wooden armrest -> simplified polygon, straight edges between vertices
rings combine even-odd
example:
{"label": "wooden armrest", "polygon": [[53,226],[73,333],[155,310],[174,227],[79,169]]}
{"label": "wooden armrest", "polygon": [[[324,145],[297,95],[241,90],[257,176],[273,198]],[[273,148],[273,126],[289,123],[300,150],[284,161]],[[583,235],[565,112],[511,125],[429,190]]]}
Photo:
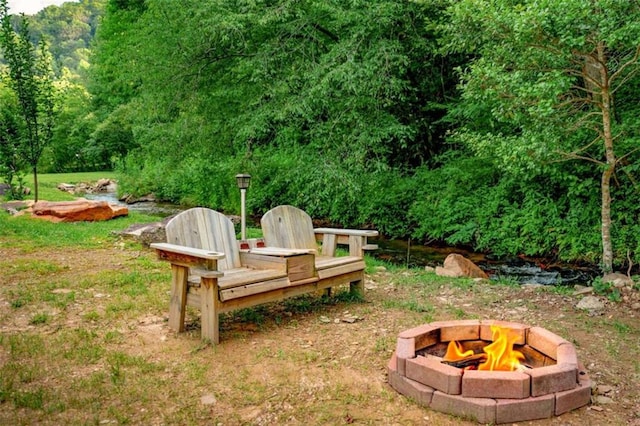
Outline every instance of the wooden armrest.
{"label": "wooden armrest", "polygon": [[149,246],[155,249],[161,251],[195,257],[208,260],[216,260],[221,259],[225,257],[224,253],[217,252],[189,247],[166,243],[153,243]]}
{"label": "wooden armrest", "polygon": [[225,257],[223,253],[166,243],[152,243],[150,246],[156,250],[159,259],[168,261],[175,265],[191,268],[200,267],[204,270],[213,271],[218,270],[217,261]]}
{"label": "wooden armrest", "polygon": [[287,257],[292,256],[304,254],[315,254],[316,251],[312,249],[296,249],[273,247],[264,247],[260,248],[249,249],[249,253],[262,255]]}
{"label": "wooden armrest", "polygon": [[349,245],[349,255],[363,257],[365,250],[373,250],[377,249],[377,245],[368,243],[366,238],[378,236],[378,231],[374,230],[361,230],[349,229],[327,228],[316,228],[314,231],[316,240],[322,242],[322,255],[334,257],[336,253],[336,247],[338,244]]}
{"label": "wooden armrest", "polygon": [[351,236],[374,237],[379,235],[378,230],[362,230],[350,229],[328,228],[317,228],[313,230],[317,234],[327,234],[340,235]]}

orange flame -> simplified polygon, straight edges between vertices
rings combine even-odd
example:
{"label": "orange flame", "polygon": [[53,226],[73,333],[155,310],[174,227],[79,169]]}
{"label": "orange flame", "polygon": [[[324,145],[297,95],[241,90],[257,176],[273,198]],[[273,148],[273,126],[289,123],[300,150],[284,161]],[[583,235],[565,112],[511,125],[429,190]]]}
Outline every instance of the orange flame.
{"label": "orange flame", "polygon": [[[520,368],[521,364],[520,361],[526,357],[520,352],[513,349],[513,345],[518,340],[519,335],[508,328],[492,325],[491,328],[493,342],[482,349],[487,355],[486,361],[478,365],[478,370],[493,371],[514,371]],[[443,360],[448,361],[458,361],[474,355],[473,350],[464,351],[463,345],[456,341],[450,341],[448,345],[446,354],[444,355]]]}
{"label": "orange flame", "polygon": [[520,352],[513,349],[514,343],[518,340],[519,336],[510,329],[493,325],[491,327],[493,342],[482,349],[487,355],[487,360],[478,366],[478,370],[501,371],[513,371],[519,368],[521,365],[520,361],[526,357]]}
{"label": "orange flame", "polygon": [[446,354],[445,354],[443,359],[447,361],[454,361],[461,360],[470,356],[474,355],[473,350],[468,350],[464,352],[462,345],[458,342],[454,341],[450,341],[449,345],[448,345]]}

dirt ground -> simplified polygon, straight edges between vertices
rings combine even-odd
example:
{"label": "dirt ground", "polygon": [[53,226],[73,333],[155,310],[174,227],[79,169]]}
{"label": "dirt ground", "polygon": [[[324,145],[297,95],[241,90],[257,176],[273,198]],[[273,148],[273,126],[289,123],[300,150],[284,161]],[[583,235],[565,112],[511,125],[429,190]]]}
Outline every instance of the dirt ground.
{"label": "dirt ground", "polygon": [[[57,395],[67,408],[49,412],[14,405],[0,391],[0,424],[274,424],[472,425],[476,423],[429,410],[401,395],[387,384],[386,366],[395,348],[396,335],[401,331],[431,321],[448,319],[501,319],[543,327],[572,342],[594,385],[592,405],[553,418],[521,423],[530,425],[640,425],[640,316],[637,290],[631,290],[615,303],[601,296],[606,308],[599,312],[582,311],[575,307],[581,296],[532,286],[508,286],[489,282],[443,279],[419,270],[390,271],[380,266],[366,278],[366,294],[364,303],[339,301],[318,306],[314,302],[280,303],[246,313],[224,316],[220,345],[212,348],[199,340],[198,312],[188,312],[188,332],[175,334],[167,326],[168,264],[156,261],[152,251],[123,248],[122,244],[97,250],[43,250],[28,252],[0,247],[0,261],[7,272],[0,287],[0,368],[8,368],[10,362],[30,362],[11,358],[10,336],[34,332],[47,341],[63,334],[66,329],[90,328],[100,339],[106,351],[129,355],[159,368],[131,369],[126,386],[96,385],[95,394],[85,400],[100,401],[86,406],[74,404],[71,393],[93,394],[91,387],[78,387],[78,380],[110,367],[100,360],[86,364],[56,358],[41,358],[40,376],[32,379],[46,390],[46,394]],[[152,290],[133,315],[111,313],[107,300],[115,298],[116,287],[91,286],[92,281],[101,282],[106,274],[126,273],[143,265],[142,273],[153,274],[149,285]],[[74,302],[62,308],[50,307],[44,300],[15,307],[21,286],[50,286],[49,293],[63,294],[66,290],[76,293]],[[36,264],[45,258],[48,265],[56,265],[44,273],[10,266]],[[51,320],[34,325],[33,314],[49,309]],[[115,342],[106,338],[116,329],[120,338]]]}

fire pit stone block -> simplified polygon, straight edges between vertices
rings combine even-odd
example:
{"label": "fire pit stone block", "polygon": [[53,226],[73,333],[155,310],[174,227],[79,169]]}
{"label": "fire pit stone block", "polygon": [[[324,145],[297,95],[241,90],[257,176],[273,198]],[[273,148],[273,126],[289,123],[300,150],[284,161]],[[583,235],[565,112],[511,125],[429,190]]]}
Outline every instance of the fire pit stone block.
{"label": "fire pit stone block", "polygon": [[496,407],[496,423],[500,424],[547,418],[553,417],[555,408],[555,394],[550,394],[542,396],[530,398],[524,400],[498,399]]}
{"label": "fire pit stone block", "polygon": [[415,337],[407,338],[398,337],[397,341],[396,350],[395,354],[400,358],[406,359],[415,357]]}
{"label": "fire pit stone block", "polygon": [[425,357],[418,357],[406,360],[406,377],[451,395],[459,395],[461,391],[462,370],[442,363],[442,359],[434,356],[427,356]]}
{"label": "fire pit stone block", "polygon": [[517,372],[470,370],[464,372],[462,379],[462,396],[468,397],[521,399],[530,397],[530,376],[524,373]]}
{"label": "fire pit stone block", "polygon": [[520,345],[524,345],[526,342],[526,338],[529,327],[521,324],[507,321],[499,320],[482,320],[480,327],[480,339],[487,341],[493,341],[493,337],[491,329],[491,325],[496,325],[502,327],[508,328],[512,330],[519,335],[519,339],[513,343]]}
{"label": "fire pit stone block", "polygon": [[576,409],[589,404],[591,397],[591,391],[592,383],[587,373],[581,370],[579,374],[579,381],[578,386],[573,389],[556,393],[555,414],[557,416],[569,411]]}
{"label": "fire pit stone block", "polygon": [[558,364],[534,369],[527,370],[527,374],[531,376],[531,396],[539,396],[572,389],[577,386],[577,366],[570,364]]}
{"label": "fire pit stone block", "polygon": [[396,368],[395,355],[390,361],[388,367],[388,381],[391,386],[404,395],[414,399],[415,401],[424,406],[429,406],[433,395],[434,389],[423,384],[405,377]]}
{"label": "fire pit stone block", "polygon": [[411,358],[415,357],[415,351],[435,344],[440,342],[440,328],[430,324],[426,324],[401,332],[398,336],[398,345],[401,345],[400,341],[401,339],[410,341],[402,343],[408,345],[404,349],[407,351],[402,354],[409,354],[412,349],[412,353],[404,358]]}
{"label": "fire pit stone block", "polygon": [[557,347],[563,344],[570,344],[568,341],[547,330],[540,327],[531,327],[528,332],[527,341],[528,344],[540,352],[556,360],[557,360]]}
{"label": "fire pit stone block", "polygon": [[492,424],[496,423],[496,400],[487,398],[469,398],[458,395],[451,395],[439,391],[435,391],[432,399],[430,408],[434,410],[454,415],[465,417],[470,417],[476,419],[479,423]]}
{"label": "fire pit stone block", "polygon": [[476,340],[480,338],[480,320],[460,320],[455,322],[447,321],[437,322],[431,323],[431,325],[440,329],[440,342],[472,340]]}
{"label": "fire pit stone block", "polygon": [[533,367],[540,367],[548,365],[554,365],[557,363],[556,360],[547,356],[528,345],[526,345],[516,348],[525,356],[524,363]]}
{"label": "fire pit stone block", "polygon": [[568,364],[578,366],[577,353],[575,347],[571,344],[560,344],[557,348],[557,364]]}

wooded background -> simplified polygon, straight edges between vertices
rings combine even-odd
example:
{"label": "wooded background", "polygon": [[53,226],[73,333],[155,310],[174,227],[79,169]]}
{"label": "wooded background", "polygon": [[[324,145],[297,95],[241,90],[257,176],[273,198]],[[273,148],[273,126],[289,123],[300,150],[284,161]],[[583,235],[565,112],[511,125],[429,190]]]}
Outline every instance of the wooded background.
{"label": "wooded background", "polygon": [[[372,226],[388,237],[412,237],[416,242],[466,245],[498,255],[524,255],[600,263],[605,270],[640,261],[639,189],[638,182],[640,118],[640,3],[626,0],[425,0],[412,2],[356,0],[243,0],[83,0],[45,9],[28,18],[34,45],[45,35],[52,55],[57,94],[55,130],[38,163],[41,172],[117,169],[121,191],[140,195],[152,192],[161,199],[189,205],[200,205],[231,213],[239,210],[239,193],[234,182],[235,173],[249,173],[253,177],[248,199],[249,212],[258,216],[278,204],[292,204],[319,218],[344,226]],[[6,74],[0,86],[0,115],[16,116]],[[9,17],[17,28],[21,17]]]}

